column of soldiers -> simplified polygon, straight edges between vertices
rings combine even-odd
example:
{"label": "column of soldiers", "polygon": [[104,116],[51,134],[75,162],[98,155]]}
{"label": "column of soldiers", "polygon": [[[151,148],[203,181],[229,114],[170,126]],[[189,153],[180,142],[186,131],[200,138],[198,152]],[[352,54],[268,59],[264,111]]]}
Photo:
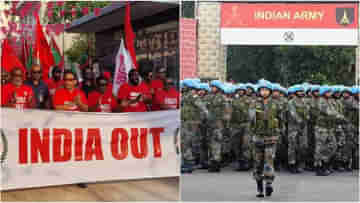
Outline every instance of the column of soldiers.
{"label": "column of soldiers", "polygon": [[[220,172],[223,167],[235,162],[236,170],[243,171],[254,169],[253,175],[260,189],[263,181],[270,186],[274,178],[274,171],[285,167],[292,173],[300,173],[305,170],[315,171],[317,176],[326,176],[335,171],[350,171],[359,167],[359,128],[358,124],[359,112],[359,87],[316,85],[305,83],[285,88],[278,84],[262,79],[255,83],[237,84],[223,83],[217,80],[207,83],[203,83],[198,79],[186,79],[181,82],[181,111],[182,127],[181,131],[182,145],[182,173],[190,173],[196,169],[206,169],[210,172]],[[272,188],[265,192],[271,194]],[[263,191],[259,189],[259,197]]]}

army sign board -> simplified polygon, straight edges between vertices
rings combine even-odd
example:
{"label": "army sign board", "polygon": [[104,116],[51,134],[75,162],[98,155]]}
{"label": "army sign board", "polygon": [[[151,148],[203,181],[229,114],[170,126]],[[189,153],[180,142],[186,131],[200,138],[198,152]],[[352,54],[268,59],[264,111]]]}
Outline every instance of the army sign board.
{"label": "army sign board", "polygon": [[221,38],[222,44],[257,45],[346,45],[353,46],[357,45],[358,39],[358,3],[295,3],[297,4],[287,3],[223,3],[221,9]]}

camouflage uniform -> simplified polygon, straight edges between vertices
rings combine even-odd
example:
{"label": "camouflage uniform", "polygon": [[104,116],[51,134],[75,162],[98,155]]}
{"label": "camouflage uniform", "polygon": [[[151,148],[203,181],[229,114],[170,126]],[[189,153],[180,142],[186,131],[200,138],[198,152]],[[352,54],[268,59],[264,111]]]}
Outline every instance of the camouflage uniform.
{"label": "camouflage uniform", "polygon": [[[339,169],[343,170],[344,169],[343,166],[346,161],[347,161],[344,153],[345,151],[344,146],[345,148],[345,141],[346,137],[344,129],[346,124],[347,123],[338,123],[337,121],[335,129],[335,136],[337,143],[337,150],[336,150],[334,159],[335,163],[334,163],[336,168]],[[337,99],[331,99],[334,105],[336,110],[339,114],[344,115],[344,107],[341,99],[335,98]]]}
{"label": "camouflage uniform", "polygon": [[200,120],[199,115],[200,110],[199,106],[201,106],[201,100],[196,97],[196,96],[191,94],[191,92],[184,95],[181,102],[182,102],[181,115],[182,120],[181,131],[181,141],[182,155],[184,163],[194,164],[195,163],[195,159],[193,151],[193,146],[194,140],[199,134],[199,128]]}
{"label": "camouflage uniform", "polygon": [[343,129],[345,134],[345,145],[342,152],[344,164],[346,169],[347,167],[349,170],[352,166],[352,153],[356,150],[356,146],[358,146],[358,134],[356,134],[356,132],[358,128],[358,114],[356,113],[358,109],[358,105],[356,101],[350,97],[350,98],[341,100],[344,108],[344,115],[347,120],[346,124],[343,125]]}
{"label": "camouflage uniform", "polygon": [[287,157],[287,153],[284,153],[286,150],[287,134],[287,119],[286,115],[287,111],[287,98],[283,97],[278,97],[280,98],[273,98],[273,101],[277,107],[280,111],[279,118],[279,132],[278,139],[279,137],[276,148],[275,168],[280,168],[280,162],[281,162]]}
{"label": "camouflage uniform", "polygon": [[[250,143],[251,139],[250,120],[248,112],[250,101],[247,97],[242,96],[242,97],[234,99],[232,103],[232,114],[231,118],[232,134],[232,144],[234,151],[236,160],[239,164],[239,170],[241,170],[240,164],[247,164],[250,162],[251,158]],[[247,167],[241,169],[245,171]]]}
{"label": "camouflage uniform", "polygon": [[343,118],[336,110],[333,101],[320,97],[316,104],[316,108],[314,108],[315,112],[314,113],[316,117],[316,121],[314,129],[316,147],[315,145],[314,164],[315,167],[327,167],[323,164],[327,164],[332,157],[335,153],[337,147],[335,135],[334,136],[335,131],[336,121]]}
{"label": "camouflage uniform", "polygon": [[[307,169],[312,170],[314,161],[315,147],[315,135],[314,133],[315,119],[316,121],[315,116],[312,112],[313,111],[309,111],[309,118],[307,121],[307,132],[308,147],[308,151],[305,158],[306,162],[306,165]],[[311,108],[316,102],[317,98],[313,97],[306,96],[304,99],[305,105],[309,107],[311,110]]]}
{"label": "camouflage uniform", "polygon": [[209,144],[208,142],[210,167],[213,169],[220,169],[220,163],[222,159],[221,155],[222,155],[223,136],[224,124],[224,118],[225,100],[224,96],[219,92],[217,93],[212,93],[207,95],[204,99],[207,108],[209,112],[208,117],[208,132]]}
{"label": "camouflage uniform", "polygon": [[294,166],[297,164],[296,168],[301,168],[302,170],[305,166],[305,162],[306,154],[308,149],[307,130],[307,121],[309,117],[308,107],[304,101],[304,99],[296,96],[288,102],[288,108],[289,112],[288,123],[288,163],[290,166]]}
{"label": "camouflage uniform", "polygon": [[270,97],[267,104],[265,104],[263,99],[259,98],[253,105],[254,105],[251,109],[250,115],[254,120],[252,127],[254,133],[252,142],[255,150],[254,157],[254,167],[253,176],[256,181],[260,181],[265,180],[266,184],[272,183],[275,177],[274,170],[274,165],[273,161],[275,157],[276,149],[276,144],[278,139],[279,131],[279,120],[278,122],[279,111],[275,103],[274,103]]}

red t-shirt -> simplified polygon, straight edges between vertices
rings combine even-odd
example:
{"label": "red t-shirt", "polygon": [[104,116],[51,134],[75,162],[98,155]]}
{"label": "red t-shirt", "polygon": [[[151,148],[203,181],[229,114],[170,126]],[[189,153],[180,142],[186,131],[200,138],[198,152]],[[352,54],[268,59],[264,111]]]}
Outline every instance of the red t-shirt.
{"label": "red t-shirt", "polygon": [[117,104],[115,97],[113,96],[111,92],[108,91],[103,94],[97,91],[91,91],[93,92],[89,93],[88,99],[89,107],[91,107],[95,106],[99,103],[99,99],[101,104],[98,108],[97,106],[96,112],[111,112],[116,108]]}
{"label": "red t-shirt", "polygon": [[113,84],[109,83],[107,86],[106,93],[108,94],[109,93],[113,95],[112,90],[113,92]]}
{"label": "red t-shirt", "polygon": [[61,89],[57,89],[53,98],[54,109],[57,105],[73,104],[73,108],[70,110],[68,111],[80,111],[80,110],[76,104],[75,106],[75,97],[78,95],[80,95],[80,100],[81,98],[82,103],[86,104],[88,103],[84,93],[80,90],[76,88],[71,92],[68,90],[64,88],[59,88]]}
{"label": "red t-shirt", "polygon": [[[127,83],[124,83],[124,84],[120,86],[118,93],[118,98],[121,99],[127,99],[131,101],[132,100],[137,98],[140,94],[144,95],[148,95],[149,93],[149,89],[148,89],[143,85],[133,86]],[[145,103],[141,101],[138,102],[133,104],[131,104],[124,108],[123,112],[146,112],[147,110]]]}
{"label": "red t-shirt", "polygon": [[1,101],[2,105],[6,104],[12,101],[10,100],[14,98],[15,98],[16,101],[15,106],[17,108],[23,109],[24,108],[30,108],[31,104],[30,102],[31,98],[36,99],[32,97],[34,97],[34,93],[31,87],[26,85],[21,85],[20,87],[16,87],[16,86],[10,83],[8,83],[2,88],[1,97],[2,95]]}
{"label": "red t-shirt", "polygon": [[169,109],[178,109],[179,107],[179,93],[176,89],[172,88],[168,91],[163,90],[157,91],[157,92],[155,96],[156,103],[160,105],[165,105],[169,107]]}
{"label": "red t-shirt", "polygon": [[[158,91],[163,90],[164,85],[162,80],[158,79],[155,79],[151,81],[150,86],[150,87],[152,91],[155,96]],[[156,111],[161,110],[160,106],[156,100],[154,96],[153,98],[151,108],[152,111]]]}
{"label": "red t-shirt", "polygon": [[47,83],[50,94],[50,95],[54,95],[56,90],[61,87],[63,86],[64,82],[63,80],[60,80],[56,82],[55,80],[51,79],[44,81]]}

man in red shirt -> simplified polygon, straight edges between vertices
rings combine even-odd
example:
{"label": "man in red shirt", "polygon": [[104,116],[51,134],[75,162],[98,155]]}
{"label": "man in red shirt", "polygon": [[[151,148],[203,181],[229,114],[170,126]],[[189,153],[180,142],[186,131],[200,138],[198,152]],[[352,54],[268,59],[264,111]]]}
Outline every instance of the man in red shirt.
{"label": "man in red shirt", "polygon": [[156,101],[159,105],[161,110],[165,110],[178,109],[179,107],[179,93],[175,88],[173,79],[169,78],[165,79],[164,88],[165,89],[157,91],[155,98]]}
{"label": "man in red shirt", "polygon": [[46,81],[47,84],[49,89],[50,95],[54,95],[56,90],[61,87],[63,86],[64,82],[61,78],[61,72],[62,72],[60,68],[56,66],[52,69],[52,78]]}
{"label": "man in red shirt", "polygon": [[113,96],[111,91],[107,91],[108,82],[107,78],[101,76],[96,80],[97,90],[93,91],[89,93],[88,101],[89,105],[89,111],[94,112],[108,112],[108,113],[112,112],[116,112],[117,107],[117,103],[115,97]]}
{"label": "man in red shirt", "polygon": [[153,111],[161,110],[160,106],[157,102],[155,96],[157,93],[157,91],[163,90],[164,86],[164,82],[166,79],[166,68],[161,68],[157,71],[156,76],[156,78],[152,80],[150,84],[151,92],[153,95],[153,99],[151,109]]}
{"label": "man in red shirt", "polygon": [[88,107],[87,100],[84,93],[79,89],[75,88],[77,82],[74,73],[70,71],[66,71],[64,74],[64,88],[61,88],[57,90],[56,91],[53,99],[54,107],[56,110],[70,111],[81,111],[86,112],[88,111]]}
{"label": "man in red shirt", "polygon": [[28,86],[23,84],[24,80],[24,74],[25,74],[20,68],[16,67],[12,69],[11,74],[11,82],[5,85],[1,94],[2,98],[1,97],[1,102],[3,106],[8,107],[20,109],[29,108],[34,108],[35,104],[34,92],[33,92],[32,88]]}
{"label": "man in red shirt", "polygon": [[118,95],[119,102],[122,112],[145,112],[147,111],[146,104],[151,102],[151,97],[147,96],[148,94],[149,96],[149,90],[143,86],[139,84],[139,75],[137,70],[133,69],[131,70],[130,70],[128,75],[129,81],[128,83],[125,83],[119,88]]}

